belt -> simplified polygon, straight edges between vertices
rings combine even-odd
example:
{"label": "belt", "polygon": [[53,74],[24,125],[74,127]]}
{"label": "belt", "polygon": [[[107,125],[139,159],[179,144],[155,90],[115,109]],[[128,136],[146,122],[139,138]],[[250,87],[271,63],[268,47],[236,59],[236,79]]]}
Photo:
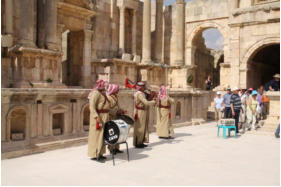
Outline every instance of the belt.
{"label": "belt", "polygon": [[146,110],[144,109],[146,108],[142,107],[135,106],[136,109],[141,110]]}
{"label": "belt", "polygon": [[97,113],[108,113],[110,111],[106,109],[104,109],[98,110],[97,108]]}
{"label": "belt", "polygon": [[171,109],[170,108],[172,107],[168,106],[161,106],[163,105],[159,106],[159,108]]}

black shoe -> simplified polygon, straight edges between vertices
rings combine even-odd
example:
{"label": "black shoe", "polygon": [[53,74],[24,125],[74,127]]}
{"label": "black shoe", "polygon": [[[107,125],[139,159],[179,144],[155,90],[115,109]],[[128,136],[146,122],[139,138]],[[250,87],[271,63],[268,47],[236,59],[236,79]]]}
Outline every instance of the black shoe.
{"label": "black shoe", "polygon": [[276,134],[275,135],[276,138],[280,138],[280,135]]}
{"label": "black shoe", "polygon": [[138,145],[136,145],[135,148],[144,148],[144,145],[142,144]]}
{"label": "black shoe", "polygon": [[118,149],[113,150],[115,151],[115,154],[119,153],[123,153],[125,152]]}
{"label": "black shoe", "polygon": [[90,159],[96,161],[98,159],[96,158],[92,158]]}
{"label": "black shoe", "polygon": [[106,157],[102,156],[100,156],[99,159],[102,160],[106,160]]}
{"label": "black shoe", "polygon": [[170,136],[169,135],[168,139],[174,139],[174,137]]}
{"label": "black shoe", "polygon": [[147,147],[149,145],[143,144],[141,144],[145,147]]}
{"label": "black shoe", "polygon": [[161,139],[169,139],[169,137],[158,137]]}

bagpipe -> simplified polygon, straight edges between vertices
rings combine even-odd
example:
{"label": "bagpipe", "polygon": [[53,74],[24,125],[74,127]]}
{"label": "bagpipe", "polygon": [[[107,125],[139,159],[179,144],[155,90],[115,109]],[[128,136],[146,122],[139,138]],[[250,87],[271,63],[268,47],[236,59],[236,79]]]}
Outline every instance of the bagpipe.
{"label": "bagpipe", "polygon": [[[156,100],[158,93],[149,89],[145,88],[144,92],[145,96],[148,101],[155,100]],[[136,87],[137,83],[135,83],[127,78],[126,77],[125,84],[125,88],[136,89]]]}

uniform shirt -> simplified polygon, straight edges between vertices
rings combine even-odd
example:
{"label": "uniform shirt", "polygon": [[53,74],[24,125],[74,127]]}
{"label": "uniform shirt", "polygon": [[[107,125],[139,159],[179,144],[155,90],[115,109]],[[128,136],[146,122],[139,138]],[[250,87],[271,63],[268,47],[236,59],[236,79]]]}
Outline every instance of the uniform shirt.
{"label": "uniform shirt", "polygon": [[222,108],[223,98],[219,98],[217,96],[214,100],[214,101],[216,105],[216,109],[221,109]]}
{"label": "uniform shirt", "polygon": [[232,93],[228,94],[227,92],[223,97],[223,101],[225,105],[225,107],[230,107],[230,100]]}
{"label": "uniform shirt", "polygon": [[231,105],[232,103],[233,105],[234,110],[240,110],[241,106],[241,99],[239,95],[237,94],[232,94],[230,101]]}

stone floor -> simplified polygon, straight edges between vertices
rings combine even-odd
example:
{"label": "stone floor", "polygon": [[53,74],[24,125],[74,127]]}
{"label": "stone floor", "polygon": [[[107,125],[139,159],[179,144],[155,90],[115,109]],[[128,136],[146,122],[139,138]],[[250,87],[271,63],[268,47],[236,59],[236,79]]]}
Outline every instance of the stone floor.
{"label": "stone floor", "polygon": [[[2,185],[280,185],[280,140],[272,136],[256,135],[252,133],[245,134],[238,137],[231,137],[225,140],[216,136],[217,129],[214,122],[196,126],[183,127],[175,129],[176,137],[174,140],[159,140],[155,134],[151,134],[149,147],[142,149],[136,149],[132,148],[132,138],[128,138],[131,161],[127,162],[125,154],[117,155],[115,168],[110,157],[106,154],[108,158],[106,163],[98,163],[87,158],[87,145],[51,151],[12,159],[2,160]],[[125,149],[125,144],[120,147]]]}

